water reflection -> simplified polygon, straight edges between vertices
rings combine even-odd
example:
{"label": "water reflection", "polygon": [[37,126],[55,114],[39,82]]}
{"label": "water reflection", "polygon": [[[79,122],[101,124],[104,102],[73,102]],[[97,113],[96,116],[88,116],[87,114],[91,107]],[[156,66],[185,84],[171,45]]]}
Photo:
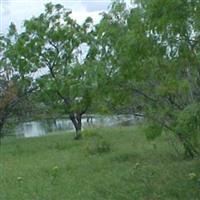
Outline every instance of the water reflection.
{"label": "water reflection", "polygon": [[[14,133],[18,136],[16,137],[36,137],[45,135],[50,133],[62,131],[74,131],[74,129],[73,125],[71,121],[67,119],[47,119],[49,120],[35,121],[27,122],[19,124],[15,129]],[[83,129],[90,127],[97,127],[101,126],[106,127],[118,125],[128,125],[133,124],[139,120],[140,120],[137,116],[137,118],[132,115],[118,115],[114,116],[97,116],[87,117],[83,118],[82,123]]]}

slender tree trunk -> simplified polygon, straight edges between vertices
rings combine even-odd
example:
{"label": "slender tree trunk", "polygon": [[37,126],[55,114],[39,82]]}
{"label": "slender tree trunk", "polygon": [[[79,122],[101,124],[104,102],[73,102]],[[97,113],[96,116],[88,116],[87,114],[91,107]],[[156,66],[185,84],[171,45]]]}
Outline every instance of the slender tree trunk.
{"label": "slender tree trunk", "polygon": [[168,129],[168,130],[173,132],[176,135],[180,142],[183,146],[185,152],[184,153],[186,157],[190,158],[194,158],[195,156],[199,156],[200,154],[199,150],[185,137],[180,133],[178,133],[172,128],[164,123],[160,121],[160,124],[164,127]]}
{"label": "slender tree trunk", "polygon": [[75,128],[76,134],[74,139],[79,140],[77,139],[81,139],[81,135],[82,123],[82,115],[78,113],[70,113],[69,117],[71,120]]}
{"label": "slender tree trunk", "polygon": [[3,137],[3,134],[2,132],[3,126],[5,124],[1,123],[0,123],[0,144],[1,146],[1,141]]}
{"label": "slender tree trunk", "polygon": [[195,156],[199,156],[199,152],[198,151],[193,144],[191,144],[190,140],[189,142],[187,138],[185,138],[180,134],[178,134],[178,137],[180,141],[183,145],[185,153],[186,158],[187,157],[194,158]]}

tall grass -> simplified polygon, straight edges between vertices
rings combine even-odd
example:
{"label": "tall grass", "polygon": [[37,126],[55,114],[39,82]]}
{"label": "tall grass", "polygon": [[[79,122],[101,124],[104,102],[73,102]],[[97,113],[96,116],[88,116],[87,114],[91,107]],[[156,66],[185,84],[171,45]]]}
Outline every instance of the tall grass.
{"label": "tall grass", "polygon": [[[135,200],[158,200],[173,200],[177,199],[184,200],[192,200],[200,199],[200,172],[199,168],[200,164],[200,160],[185,160],[183,156],[176,153],[168,141],[169,137],[163,136],[152,142],[147,141],[140,127],[116,127],[118,128],[101,129],[93,130],[94,134],[87,133],[83,140],[77,141],[73,141],[73,133],[47,136],[38,138],[20,139],[15,140],[7,139],[3,140],[0,149],[0,200]],[[101,147],[102,140],[105,147]]]}

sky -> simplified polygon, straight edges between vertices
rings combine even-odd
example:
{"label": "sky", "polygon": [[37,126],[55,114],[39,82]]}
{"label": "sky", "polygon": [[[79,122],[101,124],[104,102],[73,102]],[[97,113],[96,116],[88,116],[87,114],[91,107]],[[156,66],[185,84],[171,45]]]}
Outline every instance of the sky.
{"label": "sky", "polygon": [[[88,16],[92,17],[95,23],[96,23],[101,19],[101,15],[98,14],[102,12],[106,11],[112,0],[0,0],[0,33],[6,34],[10,23],[14,22],[19,32],[20,30],[24,20],[38,15],[44,11],[44,4],[50,2],[57,4],[59,3],[63,5],[63,6],[72,10],[72,14],[71,17],[77,20],[78,23],[82,23]],[[131,1],[132,0],[127,0],[127,2]]]}

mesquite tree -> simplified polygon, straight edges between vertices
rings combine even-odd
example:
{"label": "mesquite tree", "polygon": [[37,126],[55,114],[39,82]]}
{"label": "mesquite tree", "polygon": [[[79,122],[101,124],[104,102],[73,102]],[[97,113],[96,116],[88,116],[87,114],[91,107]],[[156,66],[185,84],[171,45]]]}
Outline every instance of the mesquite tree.
{"label": "mesquite tree", "polygon": [[17,45],[18,35],[14,24],[11,24],[9,28],[8,34],[0,37],[0,137],[4,136],[2,130],[7,122],[8,118],[11,117],[16,116],[16,109],[17,105],[23,101],[27,95],[31,93],[36,89],[29,73],[29,70],[25,69],[22,63],[24,63],[20,53],[19,53],[23,46]]}
{"label": "mesquite tree", "polygon": [[[134,8],[127,10],[123,5],[124,3],[120,1],[116,2],[107,15],[100,23],[103,30],[100,32],[99,39],[104,42],[104,46],[111,47],[110,56],[101,54],[102,58],[106,58],[108,63],[112,63],[111,68],[117,68],[117,72],[111,77],[116,81],[113,87],[114,89],[118,88],[119,93],[128,98],[132,97],[135,106],[139,108],[149,122],[149,126],[146,130],[147,134],[151,133],[149,137],[153,138],[161,134],[164,128],[175,134],[183,145],[185,150],[185,155],[193,157],[200,154],[200,149],[199,113],[198,108],[200,97],[199,92],[200,74],[199,65],[200,67],[199,52],[200,48],[199,44],[200,36],[199,14],[200,6],[199,1],[164,1],[160,0],[146,1],[140,0],[135,2]],[[123,27],[123,35],[119,37],[119,26]],[[128,13],[128,17],[122,13]]]}
{"label": "mesquite tree", "polygon": [[45,12],[40,15],[29,20],[26,20],[24,24],[25,31],[21,35],[21,41],[24,45],[24,53],[21,54],[26,60],[29,66],[36,71],[42,70],[44,74],[36,73],[37,82],[40,88],[42,101],[51,104],[51,105],[63,110],[65,114],[68,114],[76,130],[76,139],[79,139],[81,135],[81,122],[82,116],[88,109],[90,107],[96,86],[94,72],[95,66],[86,59],[92,38],[93,27],[91,18],[87,18],[85,22],[81,25],[80,25],[70,17],[71,12],[59,4],[55,5],[50,3],[45,5]]}

